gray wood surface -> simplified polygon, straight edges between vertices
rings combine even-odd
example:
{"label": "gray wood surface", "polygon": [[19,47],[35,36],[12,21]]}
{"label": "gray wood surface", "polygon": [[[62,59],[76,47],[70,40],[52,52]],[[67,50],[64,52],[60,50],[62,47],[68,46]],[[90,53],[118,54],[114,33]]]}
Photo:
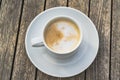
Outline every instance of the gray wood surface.
{"label": "gray wood surface", "polygon": [[20,27],[18,40],[16,53],[15,58],[14,67],[12,76],[12,80],[34,80],[35,78],[35,71],[36,69],[30,61],[28,57],[27,56],[25,49],[25,45],[24,43],[26,31],[28,27],[28,26],[34,17],[42,11],[43,11],[44,5],[44,0],[24,0],[24,4],[23,9],[21,22]]}
{"label": "gray wood surface", "polygon": [[110,76],[111,80],[120,80],[120,0],[113,0],[112,13],[112,33],[111,37],[112,35],[111,46],[111,78]]}
{"label": "gray wood surface", "polygon": [[86,80],[109,80],[109,63],[110,59],[109,61],[110,57],[110,24],[111,8],[111,0],[91,0],[90,3],[90,14],[89,14],[92,21],[93,21],[96,26],[97,30],[99,34],[99,39],[100,41],[98,54],[95,60],[91,66],[87,69],[86,76]]}
{"label": "gray wood surface", "polygon": [[17,1],[15,0],[2,0],[2,2],[0,12],[0,80],[8,80],[10,79],[12,66],[14,54],[15,49],[16,45],[16,39],[18,31],[19,21],[21,9],[22,0]]}
{"label": "gray wood surface", "polygon": [[81,11],[85,14],[88,15],[89,11],[89,0],[69,0],[68,5],[70,7],[77,9]]}
{"label": "gray wood surface", "polygon": [[[120,80],[120,25],[120,0],[0,0],[0,51],[0,80]],[[77,9],[81,11],[90,17],[90,18],[94,23],[96,27],[99,34],[100,41],[98,54],[95,60],[89,68],[85,71],[80,74],[77,75],[69,78],[58,78],[47,75],[40,71],[32,64],[27,56],[24,43],[26,31],[30,23],[35,16],[45,10],[53,7],[57,7],[58,6],[66,6],[71,7]]]}
{"label": "gray wood surface", "polygon": [[46,0],[46,8],[44,9],[52,8],[52,7],[65,6],[67,5],[67,0]]}

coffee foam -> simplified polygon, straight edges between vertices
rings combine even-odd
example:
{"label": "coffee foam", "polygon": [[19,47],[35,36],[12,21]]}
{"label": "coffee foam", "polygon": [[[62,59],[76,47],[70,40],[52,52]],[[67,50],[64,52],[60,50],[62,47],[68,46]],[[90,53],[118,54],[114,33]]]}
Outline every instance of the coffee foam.
{"label": "coffee foam", "polygon": [[[76,24],[72,22],[66,21],[60,20],[62,21],[55,22],[52,26],[51,29],[53,26],[54,25],[55,28],[61,33],[62,37],[58,40],[55,41],[54,39],[54,43],[51,44],[47,43],[49,47],[56,51],[57,52],[63,53],[71,50],[74,48],[75,48],[79,41],[80,35],[79,29],[78,28]],[[52,38],[51,36],[52,40],[55,36],[55,33],[54,32],[56,31],[52,32],[54,33]]]}

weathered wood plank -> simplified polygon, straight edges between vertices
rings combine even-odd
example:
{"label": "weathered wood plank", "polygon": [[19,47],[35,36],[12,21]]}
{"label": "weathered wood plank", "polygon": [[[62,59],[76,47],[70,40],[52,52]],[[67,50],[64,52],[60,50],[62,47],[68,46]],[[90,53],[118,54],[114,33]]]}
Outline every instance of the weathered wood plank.
{"label": "weathered wood plank", "polygon": [[113,15],[112,16],[112,37],[111,44],[112,42],[111,47],[111,80],[120,80],[120,0],[113,0],[113,6],[112,11]]}
{"label": "weathered wood plank", "polygon": [[85,80],[85,72],[83,72],[75,76],[67,78],[63,78],[60,80]]}
{"label": "weathered wood plank", "polygon": [[0,12],[0,80],[9,80],[10,78],[12,66],[12,64],[14,53],[16,41],[17,34],[19,21],[21,9],[22,0],[16,1],[18,0],[2,0],[2,2]]}
{"label": "weathered wood plank", "polygon": [[[46,4],[45,9],[46,9],[59,6],[66,6],[67,4],[67,0],[46,0]],[[38,70],[37,73],[37,80],[59,80],[61,78],[58,78],[50,76],[47,75]]]}
{"label": "weathered wood plank", "polygon": [[89,4],[89,0],[69,0],[68,6],[79,10],[86,14],[87,16],[88,14]]}
{"label": "weathered wood plank", "polygon": [[62,6],[66,6],[67,4],[67,0],[46,0],[46,9],[54,7]]}
{"label": "weathered wood plank", "polygon": [[91,66],[87,69],[86,76],[86,80],[109,80],[109,65],[110,49],[110,23],[111,7],[111,0],[91,0],[90,5],[90,17],[96,26],[97,30],[98,30],[100,42],[99,47],[99,51],[97,57]]}
{"label": "weathered wood plank", "polygon": [[26,53],[24,43],[26,31],[28,27],[28,26],[32,20],[39,12],[43,11],[44,5],[44,0],[24,0],[24,4],[23,9],[22,17],[21,21],[19,34],[17,47],[15,59],[13,72],[12,79],[13,80],[34,80],[35,78],[35,71],[36,69],[29,60]]}

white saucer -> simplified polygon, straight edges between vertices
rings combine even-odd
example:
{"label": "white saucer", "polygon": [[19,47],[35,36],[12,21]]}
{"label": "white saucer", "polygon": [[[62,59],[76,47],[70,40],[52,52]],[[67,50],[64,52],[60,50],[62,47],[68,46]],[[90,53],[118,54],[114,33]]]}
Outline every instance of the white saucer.
{"label": "white saucer", "polygon": [[[80,73],[86,69],[88,68],[95,58],[96,57],[99,45],[99,40],[97,31],[94,24],[92,22],[86,15],[79,11],[75,9],[67,7],[56,7],[47,10],[38,15],[30,24],[26,34],[25,43],[27,54],[33,64],[41,71],[49,75],[57,77],[70,77],[76,75]],[[66,15],[72,17],[73,17],[79,22],[80,22],[83,32],[83,40],[80,46],[79,50],[75,55],[70,58],[64,59],[60,59],[52,55],[51,54],[45,47],[38,47],[40,48],[32,47],[31,44],[31,40],[34,36],[35,37],[41,36],[42,28],[45,26],[43,26],[49,19],[53,17],[57,16],[60,15]]]}

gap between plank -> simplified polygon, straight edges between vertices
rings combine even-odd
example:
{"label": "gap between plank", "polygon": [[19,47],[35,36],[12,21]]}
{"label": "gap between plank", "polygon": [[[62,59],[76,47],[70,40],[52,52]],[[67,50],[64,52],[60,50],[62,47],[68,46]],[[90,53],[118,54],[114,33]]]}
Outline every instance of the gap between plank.
{"label": "gap between plank", "polygon": [[35,79],[33,80],[37,80],[37,73],[38,69],[36,67],[35,72]]}
{"label": "gap between plank", "polygon": [[112,16],[113,12],[112,14],[113,6],[113,0],[111,0],[111,12],[110,17],[111,15],[110,20],[110,50],[109,63],[109,80],[111,80],[111,55],[112,43]]}
{"label": "gap between plank", "polygon": [[12,77],[14,66],[15,57],[17,48],[18,40],[19,35],[20,27],[22,16],[23,8],[24,4],[24,0],[22,0],[22,3],[20,13],[20,18],[18,24],[18,28],[16,40],[15,44],[15,48],[13,56],[12,67],[11,69],[10,80],[12,80]]}
{"label": "gap between plank", "polygon": [[69,7],[69,0],[67,0],[66,8],[67,7]]}
{"label": "gap between plank", "polygon": [[0,8],[1,10],[2,0],[0,2]]}
{"label": "gap between plank", "polygon": [[[38,69],[36,67],[35,72],[35,79],[33,80],[37,80],[37,75]],[[44,6],[43,11],[45,11],[46,7],[46,0],[44,0]]]}
{"label": "gap between plank", "polygon": [[88,17],[90,17],[90,4],[91,0],[89,0],[88,7]]}
{"label": "gap between plank", "polygon": [[43,12],[46,8],[46,2],[47,0],[44,1],[44,5]]}
{"label": "gap between plank", "polygon": [[86,69],[84,75],[84,80],[86,80]]}

